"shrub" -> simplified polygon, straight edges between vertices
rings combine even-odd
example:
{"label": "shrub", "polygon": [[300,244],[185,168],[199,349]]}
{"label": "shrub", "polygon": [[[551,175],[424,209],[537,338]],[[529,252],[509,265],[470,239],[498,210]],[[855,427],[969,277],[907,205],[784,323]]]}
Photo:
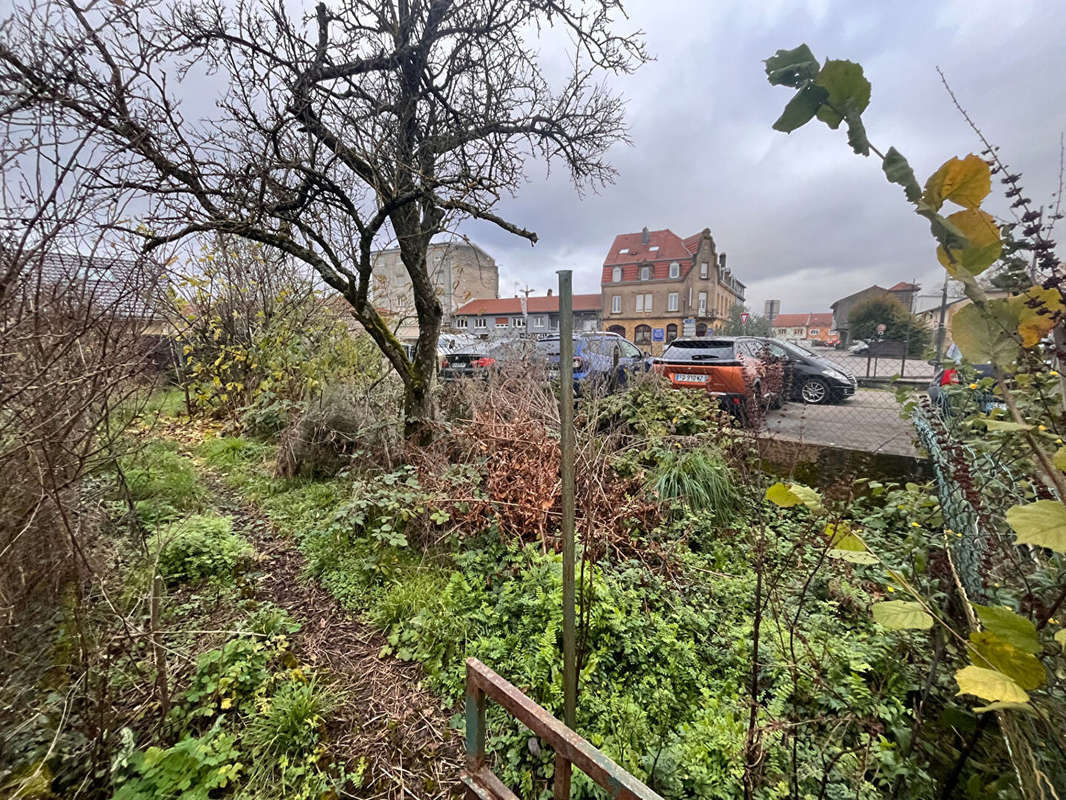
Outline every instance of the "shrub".
{"label": "shrub", "polygon": [[399,447],[400,437],[393,415],[382,414],[380,409],[358,400],[353,389],[343,386],[332,386],[321,397],[309,403],[307,409],[282,435],[276,472],[283,477],[301,476],[310,477],[335,475],[350,465],[357,454],[372,464],[388,467]]}
{"label": "shrub", "polygon": [[706,448],[686,452],[670,451],[663,455],[652,478],[652,486],[657,495],[664,500],[679,502],[693,512],[705,512],[715,519],[723,521],[731,519],[741,509],[742,496],[735,482],[735,475],[720,454]]}
{"label": "shrub", "polygon": [[130,770],[128,775],[122,779],[112,800],[169,800],[174,797],[183,800],[205,800],[229,786],[240,776],[243,768],[233,737],[220,731],[216,727],[202,737],[187,737],[167,749],[152,746],[143,752],[134,751],[126,757]]}
{"label": "shrub", "polygon": [[320,745],[323,731],[323,717],[337,705],[336,695],[313,680],[306,681],[290,679],[277,688],[270,698],[262,702],[259,712],[252,720],[247,731],[246,740],[253,753],[258,757],[275,761],[288,757],[289,762],[315,755]]}
{"label": "shrub", "polygon": [[160,573],[168,583],[193,582],[209,579],[225,582],[231,581],[240,563],[251,555],[251,548],[243,538],[233,532],[231,518],[212,515],[196,515],[161,530],[156,536],[159,544],[158,567]]}

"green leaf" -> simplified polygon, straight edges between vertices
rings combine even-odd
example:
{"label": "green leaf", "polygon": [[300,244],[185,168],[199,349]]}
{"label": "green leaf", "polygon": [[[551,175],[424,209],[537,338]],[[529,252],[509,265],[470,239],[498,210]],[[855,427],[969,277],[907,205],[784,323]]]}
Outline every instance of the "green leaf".
{"label": "green leaf", "polygon": [[894,147],[890,147],[886,154],[882,166],[888,180],[903,187],[907,200],[915,204],[921,199],[922,191],[914,172],[909,163]]}
{"label": "green leaf", "polygon": [[965,305],[951,319],[951,330],[953,339],[969,362],[978,364],[992,363],[1002,366],[1011,366],[1020,354],[1020,345],[1008,331],[1016,329],[1017,324],[1012,311],[1006,301],[994,300],[987,304],[987,314],[976,304]]}
{"label": "green leaf", "polygon": [[1027,653],[1038,653],[1042,650],[1035,626],[1030,620],[1005,607],[973,604],[974,609],[983,627],[1005,641]]}
{"label": "green leaf", "polygon": [[1057,450],[1053,457],[1053,463],[1055,467],[1061,471],[1066,472],[1066,445]]}
{"label": "green leaf", "polygon": [[939,211],[945,200],[950,200],[966,209],[977,209],[990,191],[990,169],[987,163],[977,155],[969,154],[963,159],[954,157],[946,162],[927,180],[923,197],[924,201]]}
{"label": "green leaf", "polygon": [[817,491],[801,484],[793,483],[789,485],[789,491],[794,495],[800,499],[802,503],[812,511],[819,512],[823,510],[821,498]]}
{"label": "green leaf", "polygon": [[1007,522],[1017,534],[1016,544],[1028,544],[1048,548],[1057,552],[1066,553],[1066,506],[1056,500],[1040,500],[1030,504],[1014,506],[1007,510],[1006,515]]}
{"label": "green leaf", "polygon": [[988,419],[984,421],[988,431],[1001,431],[1014,432],[1031,430],[1035,427],[1029,424],[1019,423],[1013,421]]}
{"label": "green leaf", "polygon": [[875,603],[872,607],[873,619],[886,628],[893,630],[920,629],[928,629],[932,627],[934,621],[932,617],[919,602],[896,600]]}
{"label": "green leaf", "polygon": [[1061,629],[1055,633],[1053,639],[1058,643],[1064,648],[1066,648],[1066,629]]}
{"label": "green leaf", "polygon": [[828,95],[826,90],[813,84],[809,84],[799,90],[786,106],[782,114],[773,125],[773,129],[783,132],[788,133],[803,126],[812,119]]}
{"label": "green leaf", "polygon": [[815,77],[819,72],[819,64],[810,49],[805,43],[791,50],[777,50],[775,55],[765,60],[765,68],[769,83],[773,85],[783,85],[798,88]]}
{"label": "green leaf", "polygon": [[972,710],[976,713],[982,713],[995,711],[1008,710],[1023,712],[1034,716],[1038,716],[1036,711],[1029,703],[1007,702],[996,702],[980,707],[976,707]]}
{"label": "green leaf", "polygon": [[956,672],[955,678],[959,686],[958,695],[967,694],[976,696],[987,701],[996,702],[1025,703],[1029,701],[1029,696],[1017,683],[1007,676],[997,671],[970,665]]}
{"label": "green leaf", "polygon": [[1024,689],[1029,690],[1037,689],[1046,682],[1046,673],[1042,663],[1031,654],[1016,647],[990,631],[977,631],[970,635],[971,658],[977,666],[992,668],[1008,676]]}
{"label": "green leaf", "polygon": [[853,109],[849,109],[845,115],[848,128],[848,143],[856,154],[865,156],[869,156],[870,151],[870,147],[865,128],[862,122],[861,115]]}
{"label": "green leaf", "polygon": [[859,114],[866,109],[870,101],[871,87],[869,81],[864,77],[861,65],[845,60],[828,60],[819,72],[814,84],[822,87],[828,92],[827,105],[823,105],[817,112],[818,118],[834,129],[838,127],[849,111]]}

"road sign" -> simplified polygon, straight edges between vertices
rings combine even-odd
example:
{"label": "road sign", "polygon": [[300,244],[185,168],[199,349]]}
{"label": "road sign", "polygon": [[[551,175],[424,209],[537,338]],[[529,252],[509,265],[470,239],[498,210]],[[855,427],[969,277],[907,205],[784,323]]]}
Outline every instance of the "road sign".
{"label": "road sign", "polygon": [[745,325],[748,324],[751,315],[747,312],[742,312],[740,315],[740,319],[741,323]]}
{"label": "road sign", "polygon": [[652,332],[652,340],[656,342],[660,342],[665,341],[665,328],[654,328]]}
{"label": "road sign", "polygon": [[682,335],[688,337],[695,336],[696,324],[695,318],[685,318],[683,321],[683,328]]}

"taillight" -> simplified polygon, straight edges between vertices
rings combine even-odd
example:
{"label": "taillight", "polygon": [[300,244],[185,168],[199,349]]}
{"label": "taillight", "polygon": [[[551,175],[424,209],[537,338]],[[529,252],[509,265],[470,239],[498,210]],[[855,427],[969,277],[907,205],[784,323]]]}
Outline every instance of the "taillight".
{"label": "taillight", "polygon": [[484,357],[478,359],[473,362],[473,367],[478,368],[486,368],[491,366],[496,363],[496,359],[489,357]]}
{"label": "taillight", "polygon": [[584,364],[583,360],[579,357],[574,357],[572,363],[572,369],[574,373],[583,372]]}

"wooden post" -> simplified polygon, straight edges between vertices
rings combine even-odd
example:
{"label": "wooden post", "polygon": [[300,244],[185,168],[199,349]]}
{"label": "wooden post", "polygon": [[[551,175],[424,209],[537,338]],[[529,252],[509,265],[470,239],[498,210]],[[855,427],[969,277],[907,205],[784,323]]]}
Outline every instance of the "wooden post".
{"label": "wooden post", "polygon": [[568,270],[559,270],[560,338],[560,441],[561,461],[560,465],[562,514],[561,531],[563,542],[563,634],[564,722],[570,728],[575,728],[577,679],[576,670],[575,577],[575,487],[574,471],[575,435],[573,425],[574,403],[573,356],[572,272]]}

